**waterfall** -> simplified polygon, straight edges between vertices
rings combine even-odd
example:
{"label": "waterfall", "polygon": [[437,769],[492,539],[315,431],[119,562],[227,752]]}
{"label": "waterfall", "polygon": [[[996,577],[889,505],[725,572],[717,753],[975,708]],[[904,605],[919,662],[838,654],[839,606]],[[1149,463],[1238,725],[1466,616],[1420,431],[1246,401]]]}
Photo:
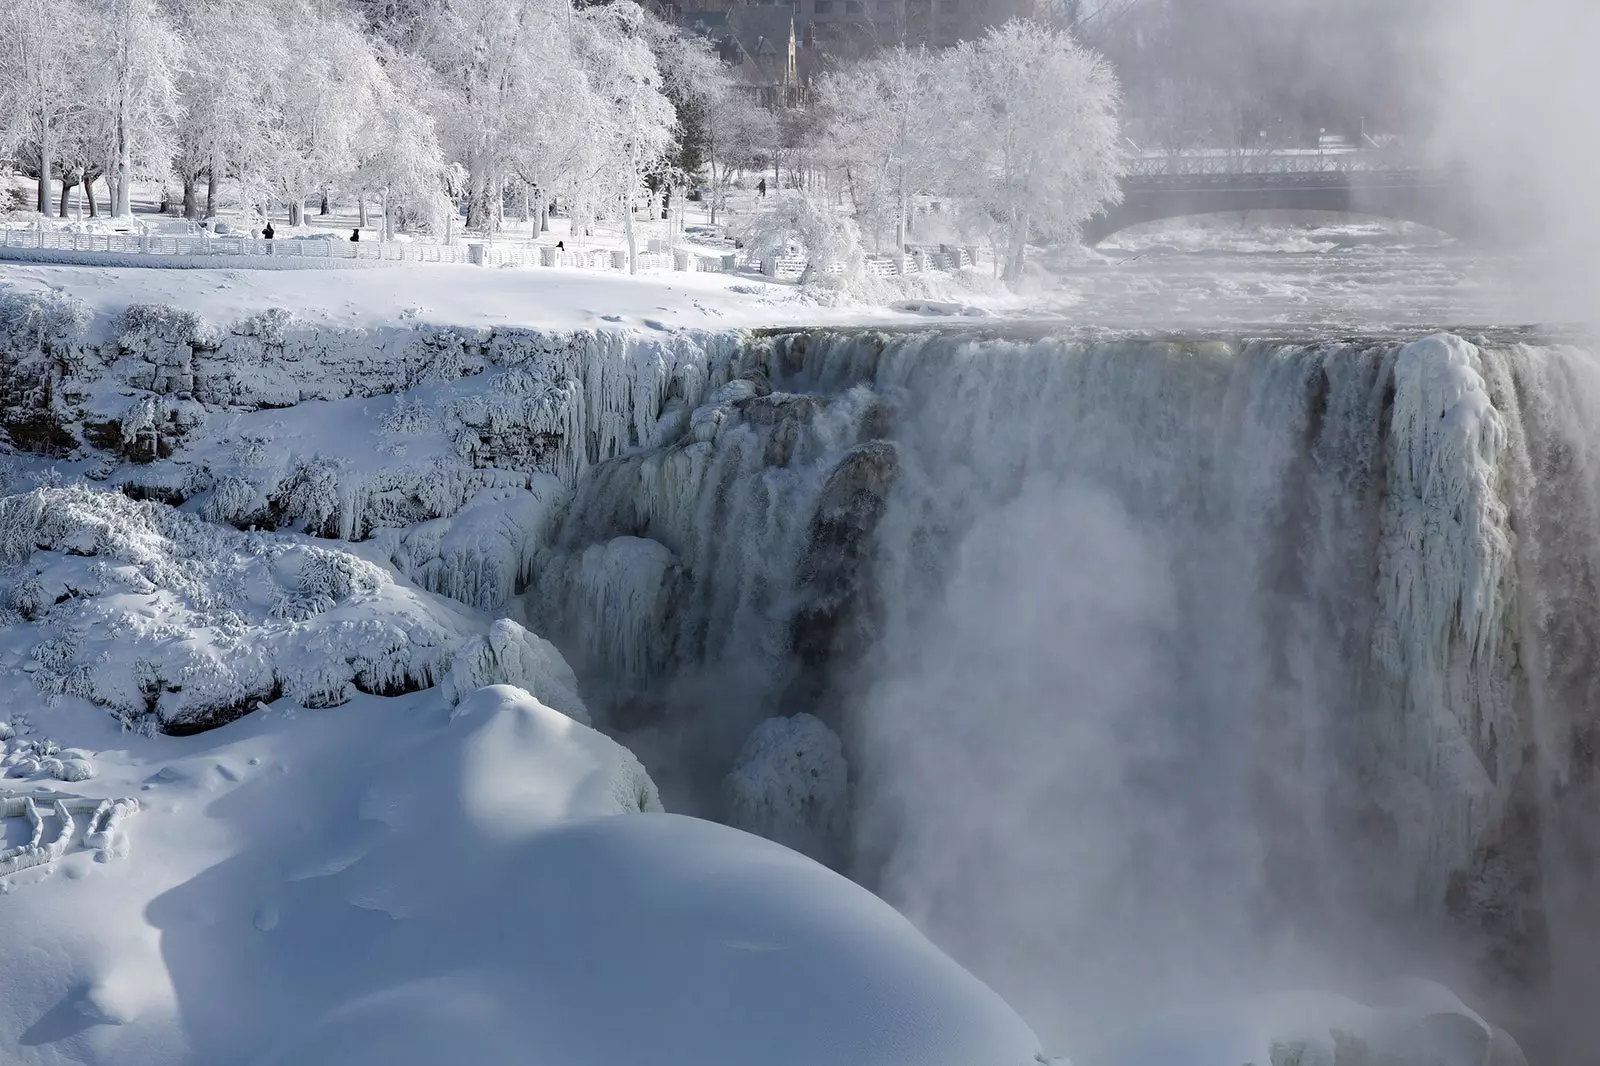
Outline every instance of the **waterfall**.
{"label": "waterfall", "polygon": [[973,329],[917,332],[801,331],[752,339],[677,441],[600,462],[585,473],[528,600],[536,621],[566,638],[580,672],[622,680],[620,725],[714,781],[761,718],[809,710],[844,735],[855,795],[850,867],[1046,1029],[1101,1026],[1123,1011],[1209,989],[1346,979],[1421,959],[1452,981],[1492,975],[1525,990],[1560,968],[1557,918],[1578,927],[1584,902],[1555,862],[1582,859],[1594,841],[1598,519],[1600,506],[1600,369],[1576,348],[1446,335],[1364,341],[1072,336]]}

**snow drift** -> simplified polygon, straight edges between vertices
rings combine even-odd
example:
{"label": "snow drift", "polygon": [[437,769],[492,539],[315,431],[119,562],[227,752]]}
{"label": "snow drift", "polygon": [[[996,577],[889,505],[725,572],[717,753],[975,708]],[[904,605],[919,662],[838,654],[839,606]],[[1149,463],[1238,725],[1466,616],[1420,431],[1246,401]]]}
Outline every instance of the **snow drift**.
{"label": "snow drift", "polygon": [[1010,1009],[871,894],[791,851],[732,829],[661,813],[652,781],[627,749],[510,686],[490,686],[450,708],[433,692],[383,700],[361,695],[335,713],[291,715],[287,700],[223,729],[181,739],[126,736],[96,787],[143,790],[131,857],[105,866],[79,851],[58,860],[68,876],[12,883],[0,915],[9,995],[0,1004],[0,1037],[15,1062],[143,1066],[222,1062],[408,1066],[477,1062],[858,1063],[868,1066],[1033,1066],[1038,1040]]}

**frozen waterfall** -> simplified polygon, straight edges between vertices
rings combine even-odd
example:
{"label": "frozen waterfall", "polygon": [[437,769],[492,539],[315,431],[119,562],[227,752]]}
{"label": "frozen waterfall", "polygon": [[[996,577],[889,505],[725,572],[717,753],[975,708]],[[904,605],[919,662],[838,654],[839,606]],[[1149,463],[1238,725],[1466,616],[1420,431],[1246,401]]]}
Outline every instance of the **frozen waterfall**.
{"label": "frozen waterfall", "polygon": [[672,441],[600,461],[583,471],[525,600],[536,627],[558,638],[589,686],[609,686],[613,723],[683,775],[678,802],[709,804],[751,730],[774,713],[814,713],[843,736],[852,774],[851,867],[1046,1028],[1104,1025],[1122,1010],[1207,989],[1344,981],[1411,966],[1533,1010],[1596,920],[1562,874],[1594,844],[1595,656],[1600,650],[1600,369],[1586,352],[1517,337],[1330,340],[1069,336],[967,329],[911,332],[804,331],[753,338]]}

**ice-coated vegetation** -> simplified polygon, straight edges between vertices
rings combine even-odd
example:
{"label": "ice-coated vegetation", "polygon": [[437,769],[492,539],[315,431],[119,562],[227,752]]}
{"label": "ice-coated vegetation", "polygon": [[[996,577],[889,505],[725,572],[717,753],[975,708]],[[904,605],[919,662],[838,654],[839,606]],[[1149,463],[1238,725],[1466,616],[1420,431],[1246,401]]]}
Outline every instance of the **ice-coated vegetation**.
{"label": "ice-coated vegetation", "polygon": [[771,718],[759,724],[744,744],[723,786],[728,820],[733,825],[784,844],[823,861],[838,853],[848,817],[848,768],[841,739],[818,718],[804,713],[787,718]]}
{"label": "ice-coated vegetation", "polygon": [[357,690],[385,695],[435,684],[456,647],[482,627],[473,611],[399,581],[388,570],[346,550],[286,537],[236,532],[161,504],[83,488],[42,489],[0,499],[0,562],[8,570],[8,626],[29,635],[27,661],[21,666],[48,696],[77,695],[107,708],[131,725],[147,723],[180,732],[218,724],[284,694],[307,706],[336,706]]}
{"label": "ice-coated vegetation", "polygon": [[585,725],[590,724],[590,714],[579,696],[577,678],[553,645],[509,619],[499,619],[491,625],[487,634],[472,637],[457,648],[443,681],[443,694],[450,704],[459,704],[480,689],[493,685],[507,685],[526,690],[543,704]]}

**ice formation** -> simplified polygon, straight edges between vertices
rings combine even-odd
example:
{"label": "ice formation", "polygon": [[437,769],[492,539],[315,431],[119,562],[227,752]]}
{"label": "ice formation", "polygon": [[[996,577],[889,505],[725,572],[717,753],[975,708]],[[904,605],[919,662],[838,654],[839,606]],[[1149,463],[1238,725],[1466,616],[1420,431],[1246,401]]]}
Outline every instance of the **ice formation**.
{"label": "ice formation", "polygon": [[804,713],[787,718],[773,718],[760,723],[745,742],[723,786],[728,823],[781,843],[823,861],[839,856],[848,817],[848,768],[841,739],[818,718]]}
{"label": "ice formation", "polygon": [[491,625],[487,634],[470,638],[458,647],[443,680],[442,689],[446,700],[453,705],[462,703],[478,690],[491,685],[510,685],[527,691],[545,705],[585,725],[590,724],[590,715],[578,694],[577,680],[571,669],[554,646],[510,619],[499,619]]}
{"label": "ice formation", "polygon": [[355,691],[390,693],[432,685],[443,673],[455,648],[483,625],[471,610],[396,581],[386,569],[347,551],[282,537],[237,533],[159,503],[137,502],[116,493],[69,487],[0,498],[0,560],[11,572],[8,598],[14,621],[29,621],[36,638],[23,668],[48,696],[81,696],[110,709],[132,725],[150,717],[167,731],[187,731],[229,720],[282,693],[310,707],[339,704]]}

